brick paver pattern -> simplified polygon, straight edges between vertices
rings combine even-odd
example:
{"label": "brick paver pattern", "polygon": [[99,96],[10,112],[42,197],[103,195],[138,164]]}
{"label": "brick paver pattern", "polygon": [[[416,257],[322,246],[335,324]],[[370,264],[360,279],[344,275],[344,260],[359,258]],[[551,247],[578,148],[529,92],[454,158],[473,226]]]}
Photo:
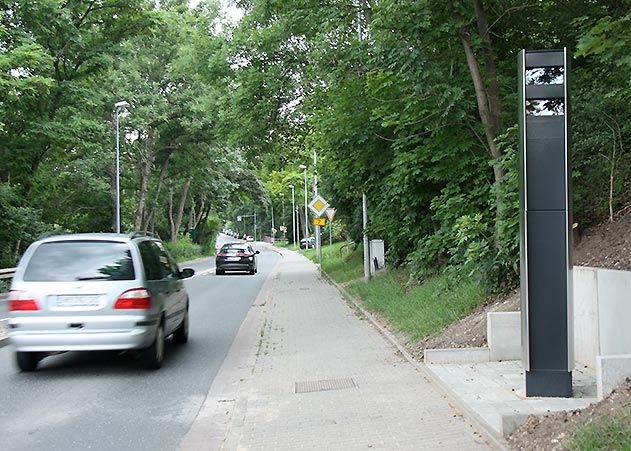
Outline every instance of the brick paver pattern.
{"label": "brick paver pattern", "polygon": [[[467,420],[461,416],[435,386],[399,355],[394,347],[367,321],[358,317],[342,298],[340,292],[318,276],[317,268],[313,264],[294,252],[284,252],[284,257],[271,276],[267,298],[261,305],[252,308],[262,308],[258,343],[251,375],[242,383],[221,449],[256,450],[360,450],[372,449],[395,450],[444,449],[457,450],[490,449],[488,445]],[[298,393],[294,393],[295,383],[333,380],[333,388],[337,380],[351,378],[357,387]]]}

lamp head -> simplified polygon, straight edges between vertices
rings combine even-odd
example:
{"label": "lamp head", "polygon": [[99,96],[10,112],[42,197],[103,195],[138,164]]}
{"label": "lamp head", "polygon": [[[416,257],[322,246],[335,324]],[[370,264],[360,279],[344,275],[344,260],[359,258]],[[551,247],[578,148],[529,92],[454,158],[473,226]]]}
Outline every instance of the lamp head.
{"label": "lamp head", "polygon": [[289,184],[288,186],[290,189],[294,189],[294,185],[293,184]]}
{"label": "lamp head", "polygon": [[120,102],[116,102],[115,105],[116,108],[125,108],[129,106],[129,103],[126,101],[118,101]]}
{"label": "lamp head", "polygon": [[301,169],[306,169],[307,167],[306,165],[302,164],[300,164],[299,167]]}

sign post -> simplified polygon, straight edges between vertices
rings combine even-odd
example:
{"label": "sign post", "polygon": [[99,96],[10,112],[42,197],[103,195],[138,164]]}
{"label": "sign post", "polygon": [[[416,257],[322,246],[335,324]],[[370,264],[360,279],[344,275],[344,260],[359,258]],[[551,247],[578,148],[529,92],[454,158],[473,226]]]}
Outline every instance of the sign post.
{"label": "sign post", "polygon": [[[329,206],[328,202],[321,196],[318,194],[316,194],[308,206],[317,218],[321,217]],[[318,255],[318,259],[321,269],[322,257],[321,251],[320,232],[320,225],[315,224],[315,230],[316,250]]]}
{"label": "sign post", "polygon": [[336,208],[327,208],[325,212],[327,217],[329,221],[329,245],[332,246],[332,223],[336,212]]}

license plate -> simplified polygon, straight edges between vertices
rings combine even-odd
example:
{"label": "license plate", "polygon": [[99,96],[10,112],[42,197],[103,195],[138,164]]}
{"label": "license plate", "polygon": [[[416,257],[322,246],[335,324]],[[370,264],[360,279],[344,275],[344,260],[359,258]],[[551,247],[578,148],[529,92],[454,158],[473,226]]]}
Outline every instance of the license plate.
{"label": "license plate", "polygon": [[239,261],[240,259],[240,257],[227,257],[226,260],[229,261]]}
{"label": "license plate", "polygon": [[76,308],[83,307],[81,308],[100,307],[101,296],[99,295],[60,295],[56,297],[56,302],[54,302],[54,306],[58,308]]}

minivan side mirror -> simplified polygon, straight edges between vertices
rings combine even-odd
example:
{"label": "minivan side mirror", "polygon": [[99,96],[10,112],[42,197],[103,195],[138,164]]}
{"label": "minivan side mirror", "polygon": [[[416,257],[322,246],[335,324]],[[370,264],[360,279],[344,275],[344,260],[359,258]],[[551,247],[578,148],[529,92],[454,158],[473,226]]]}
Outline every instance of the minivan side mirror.
{"label": "minivan side mirror", "polygon": [[195,273],[195,270],[191,268],[185,268],[180,271],[181,278],[184,279],[192,277]]}

